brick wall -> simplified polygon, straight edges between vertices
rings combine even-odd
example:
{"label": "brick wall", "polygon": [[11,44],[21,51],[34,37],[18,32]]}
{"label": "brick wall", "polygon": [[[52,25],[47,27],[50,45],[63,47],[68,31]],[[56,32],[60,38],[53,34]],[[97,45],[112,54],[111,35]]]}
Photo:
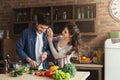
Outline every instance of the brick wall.
{"label": "brick wall", "polygon": [[[89,44],[94,46],[98,46],[98,43],[102,43],[103,44],[102,47],[104,44],[104,40],[109,37],[107,37],[109,35],[105,35],[107,36],[103,38],[104,37],[98,38],[97,38],[98,36],[108,32],[112,31],[113,30],[119,30],[120,32],[120,26],[119,28],[120,22],[115,21],[109,14],[109,12],[108,7],[111,0],[103,0],[105,1],[101,0],[0,0],[0,29],[11,29],[12,12],[12,8],[15,7],[30,7],[37,6],[48,5],[53,4],[51,5],[58,4],[64,4],[62,3],[66,4],[79,3],[91,3],[96,2],[97,4],[97,15],[96,19],[97,17],[96,22],[96,31],[99,35],[96,37],[92,38],[86,37],[87,40],[89,40],[90,38],[90,42],[88,41],[88,42]],[[91,42],[95,40],[92,40],[94,39],[97,41],[95,42]],[[102,40],[99,40],[100,39]]]}
{"label": "brick wall", "polygon": [[0,0],[0,29],[9,29],[11,26],[11,17],[12,19],[11,14],[12,11],[11,8],[12,10],[11,5],[9,1],[10,0]]}
{"label": "brick wall", "polygon": [[97,10],[98,8],[97,15],[97,25],[96,23],[98,30],[97,32],[99,33],[108,32],[115,30],[116,30],[120,31],[120,25],[119,27],[120,23],[120,22],[115,21],[111,16],[110,16],[108,7],[111,0],[104,0],[106,1],[101,0],[101,1],[97,7],[98,7]]}

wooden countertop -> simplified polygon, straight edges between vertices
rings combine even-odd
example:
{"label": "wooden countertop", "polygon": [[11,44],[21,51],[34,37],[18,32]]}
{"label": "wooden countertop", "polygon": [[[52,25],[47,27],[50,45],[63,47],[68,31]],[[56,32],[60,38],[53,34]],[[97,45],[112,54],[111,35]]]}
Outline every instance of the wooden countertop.
{"label": "wooden countertop", "polygon": [[74,64],[77,68],[78,66],[81,67],[92,67],[90,68],[94,67],[93,68],[95,67],[102,68],[103,66],[104,65],[96,64]]}
{"label": "wooden countertop", "polygon": [[[43,76],[45,77],[42,77],[38,76],[25,73],[21,76],[15,77],[10,77],[10,75],[8,74],[0,74],[0,80],[54,80],[54,79],[47,77]],[[74,78],[69,79],[72,80],[79,80],[77,79],[82,80],[86,80],[86,79],[90,74],[90,72],[82,72],[84,71],[80,72],[82,71],[77,71],[77,72]]]}

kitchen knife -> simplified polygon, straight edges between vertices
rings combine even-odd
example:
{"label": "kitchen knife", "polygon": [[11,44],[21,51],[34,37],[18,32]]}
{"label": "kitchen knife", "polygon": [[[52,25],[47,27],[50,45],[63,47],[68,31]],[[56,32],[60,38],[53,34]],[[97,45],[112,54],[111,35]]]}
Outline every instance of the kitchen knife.
{"label": "kitchen knife", "polygon": [[38,66],[38,70],[42,69],[42,62],[40,62]]}

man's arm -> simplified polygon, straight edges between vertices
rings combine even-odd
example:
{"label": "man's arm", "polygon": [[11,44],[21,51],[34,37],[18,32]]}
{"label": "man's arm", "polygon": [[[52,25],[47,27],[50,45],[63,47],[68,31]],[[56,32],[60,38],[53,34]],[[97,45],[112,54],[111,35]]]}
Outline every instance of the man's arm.
{"label": "man's arm", "polygon": [[17,53],[20,57],[23,61],[24,60],[28,57],[26,53],[24,52],[25,40],[26,36],[26,32],[24,31],[20,36],[20,37],[16,45],[16,49]]}

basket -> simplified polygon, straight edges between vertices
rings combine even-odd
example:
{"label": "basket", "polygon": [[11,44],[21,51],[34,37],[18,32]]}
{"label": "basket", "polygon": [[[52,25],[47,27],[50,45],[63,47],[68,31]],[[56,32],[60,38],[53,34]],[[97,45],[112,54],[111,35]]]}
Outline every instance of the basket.
{"label": "basket", "polygon": [[79,60],[80,63],[85,64],[89,64],[93,62],[90,60]]}
{"label": "basket", "polygon": [[83,64],[88,64],[92,63],[92,60],[90,58],[86,57],[85,59],[81,58],[79,58],[79,62]]}

